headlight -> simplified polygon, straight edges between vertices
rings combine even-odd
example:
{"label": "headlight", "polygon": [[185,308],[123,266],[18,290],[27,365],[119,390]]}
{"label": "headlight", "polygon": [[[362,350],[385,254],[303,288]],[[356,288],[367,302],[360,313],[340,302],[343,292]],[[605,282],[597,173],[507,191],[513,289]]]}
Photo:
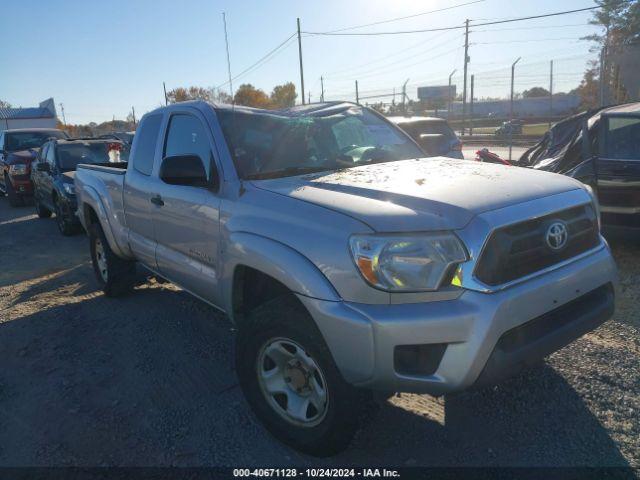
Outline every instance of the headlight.
{"label": "headlight", "polygon": [[66,183],[64,183],[63,186],[64,191],[68,194],[71,195],[75,195],[75,188],[74,184]]}
{"label": "headlight", "polygon": [[598,228],[600,231],[601,225],[601,219],[599,201],[593,187],[587,184],[584,184],[585,189],[591,197],[593,206],[595,210],[595,213],[597,217],[598,224]]}
{"label": "headlight", "polygon": [[26,175],[27,173],[27,165],[23,164],[15,164],[9,166],[9,173],[13,175]]}
{"label": "headlight", "polygon": [[448,275],[452,275],[455,265],[467,260],[466,251],[458,238],[453,233],[434,233],[396,236],[356,235],[350,238],[350,247],[354,260],[360,272],[366,281],[375,287],[389,291],[430,291],[438,289]]}

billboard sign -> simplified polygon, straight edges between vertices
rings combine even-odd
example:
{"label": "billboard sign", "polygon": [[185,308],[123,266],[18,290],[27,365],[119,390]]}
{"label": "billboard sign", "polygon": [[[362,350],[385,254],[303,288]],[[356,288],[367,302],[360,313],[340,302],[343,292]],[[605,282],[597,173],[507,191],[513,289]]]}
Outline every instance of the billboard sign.
{"label": "billboard sign", "polygon": [[446,85],[442,86],[432,86],[418,87],[417,91],[417,95],[419,99],[424,101],[445,100],[451,99],[455,98],[456,92],[456,85]]}

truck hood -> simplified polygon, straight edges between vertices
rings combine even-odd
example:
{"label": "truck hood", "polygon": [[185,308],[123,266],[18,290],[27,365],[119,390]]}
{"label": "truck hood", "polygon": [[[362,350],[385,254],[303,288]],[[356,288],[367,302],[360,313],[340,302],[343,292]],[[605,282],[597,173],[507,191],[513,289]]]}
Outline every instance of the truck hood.
{"label": "truck hood", "polygon": [[522,168],[438,157],[360,166],[332,172],[254,181],[254,185],[262,189],[322,206],[359,219],[376,231],[397,232],[454,229],[463,228],[474,216],[483,212],[559,193],[581,188],[577,181],[564,176]]}
{"label": "truck hood", "polygon": [[24,150],[9,152],[6,157],[6,163],[10,165],[13,164],[30,164],[36,157],[38,153],[39,149],[27,149],[29,150]]}

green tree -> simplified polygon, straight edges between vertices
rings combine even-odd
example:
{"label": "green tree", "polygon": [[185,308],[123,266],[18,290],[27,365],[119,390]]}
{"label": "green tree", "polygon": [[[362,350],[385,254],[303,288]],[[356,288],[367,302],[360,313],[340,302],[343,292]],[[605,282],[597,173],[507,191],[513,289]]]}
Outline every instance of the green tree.
{"label": "green tree", "polygon": [[295,101],[297,97],[296,88],[292,82],[288,82],[282,85],[278,85],[273,88],[270,98],[271,102],[273,108],[286,108],[291,107],[295,105]]}
{"label": "green tree", "polygon": [[268,95],[262,90],[257,88],[250,84],[242,84],[236,91],[234,98],[234,104],[260,108],[271,108],[271,101]]}
{"label": "green tree", "polygon": [[594,0],[600,8],[594,11],[591,24],[604,27],[604,32],[600,34],[594,34],[583,38],[596,42],[599,48],[605,48],[607,58],[601,78],[599,70],[590,65],[585,72],[581,85],[578,89],[581,93],[582,102],[590,105],[593,86],[598,90],[600,82],[604,85],[605,103],[621,103],[629,100],[625,86],[620,83],[620,65],[616,65],[616,55],[623,54],[628,45],[637,44],[640,40],[640,0]]}
{"label": "green tree", "polygon": [[569,92],[571,94],[577,94],[580,98],[580,109],[585,110],[595,108],[599,105],[599,87],[598,66],[595,61],[591,61],[579,86],[575,89]]}
{"label": "green tree", "polygon": [[584,38],[595,41],[602,45],[615,46],[634,43],[640,41],[640,0],[595,0],[595,2],[600,8],[594,11],[591,24],[605,27],[606,31],[602,34],[594,34]]}
{"label": "green tree", "polygon": [[548,90],[542,87],[532,87],[531,89],[525,90],[522,93],[522,97],[525,98],[548,97],[549,97],[550,93]]}

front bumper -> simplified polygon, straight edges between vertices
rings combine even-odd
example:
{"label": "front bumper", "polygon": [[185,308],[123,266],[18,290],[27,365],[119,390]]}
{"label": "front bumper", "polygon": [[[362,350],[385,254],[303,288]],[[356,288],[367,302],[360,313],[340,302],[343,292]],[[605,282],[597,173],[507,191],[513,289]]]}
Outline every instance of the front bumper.
{"label": "front bumper", "polygon": [[[487,384],[516,372],[520,367],[551,353],[602,323],[613,314],[613,290],[609,287],[617,284],[617,270],[607,245],[603,243],[600,249],[543,275],[493,293],[465,290],[457,299],[424,303],[389,305],[376,305],[324,301],[300,296],[318,325],[341,372],[347,381],[358,386],[382,390],[442,394],[469,388],[477,382]],[[446,348],[434,372],[427,375],[399,373],[394,362],[394,350],[400,345],[446,344]],[[542,330],[526,328],[527,322],[546,318],[563,308],[569,319],[559,318],[557,324],[552,320],[543,322],[548,328]],[[569,309],[569,305],[581,303],[580,298],[600,289],[611,293],[599,296],[585,307]],[[515,336],[519,342],[502,340]],[[512,334],[520,326],[520,333]]]}
{"label": "front bumper", "polygon": [[9,175],[10,180],[13,188],[16,193],[23,195],[33,195],[33,185],[31,180],[28,175]]}

